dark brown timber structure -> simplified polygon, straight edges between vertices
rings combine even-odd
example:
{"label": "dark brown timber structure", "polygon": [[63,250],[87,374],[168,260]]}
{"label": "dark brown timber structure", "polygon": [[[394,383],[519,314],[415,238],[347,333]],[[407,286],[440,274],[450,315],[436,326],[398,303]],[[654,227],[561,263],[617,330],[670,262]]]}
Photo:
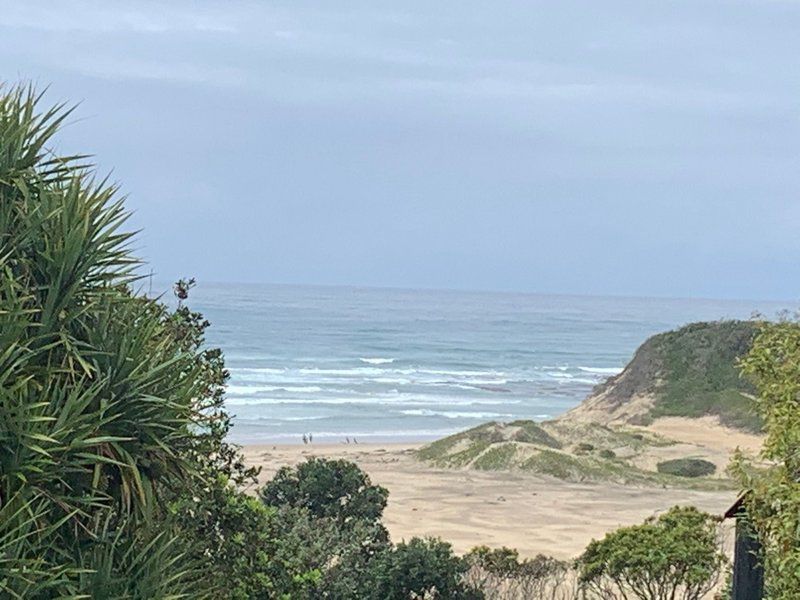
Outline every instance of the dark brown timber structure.
{"label": "dark brown timber structure", "polygon": [[734,562],[733,568],[731,600],[762,600],[764,592],[764,572],[760,559],[762,548],[757,536],[748,522],[745,503],[746,495],[742,495],[724,515],[725,519],[736,518],[735,535]]}

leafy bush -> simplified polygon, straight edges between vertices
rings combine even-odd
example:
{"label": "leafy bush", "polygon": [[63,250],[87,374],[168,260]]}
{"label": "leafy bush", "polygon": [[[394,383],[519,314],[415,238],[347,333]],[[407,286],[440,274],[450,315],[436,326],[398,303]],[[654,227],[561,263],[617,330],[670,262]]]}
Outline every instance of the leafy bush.
{"label": "leafy bush", "polygon": [[586,454],[594,451],[595,447],[593,444],[584,442],[576,444],[575,451],[576,454]]}
{"label": "leafy bush", "polygon": [[748,519],[763,545],[763,556],[767,597],[778,600],[788,600],[800,597],[800,483],[797,476],[800,471],[800,407],[800,323],[783,317],[779,323],[763,323],[750,352],[742,361],[743,372],[754,381],[758,393],[756,403],[759,415],[765,423],[766,437],[761,456],[772,465],[768,468],[754,468],[750,461],[739,453],[734,462],[734,470],[746,493],[746,506]]}
{"label": "leafy bush", "polygon": [[708,476],[714,474],[716,470],[716,465],[709,461],[703,459],[689,458],[678,458],[657,463],[657,471],[660,473],[683,477],[694,478]]}
{"label": "leafy bush", "polygon": [[616,458],[616,454],[613,450],[609,449],[602,449],[598,454],[599,457],[606,459],[612,459]]}
{"label": "leafy bush", "polygon": [[467,564],[453,554],[450,545],[438,540],[413,539],[407,544],[390,545],[388,531],[379,521],[386,502],[387,490],[371,484],[368,476],[356,465],[345,460],[312,459],[295,467],[284,467],[260,491],[261,499],[275,512],[266,541],[273,541],[274,552],[270,561],[269,580],[278,581],[281,571],[294,576],[280,581],[281,589],[288,590],[299,575],[304,587],[295,586],[295,594],[306,593],[313,597],[340,599],[360,598],[380,600],[395,598],[406,600],[416,594],[420,597],[434,592],[443,598],[480,598],[463,582]]}
{"label": "leafy bush", "polygon": [[312,516],[319,518],[334,518],[343,524],[359,521],[374,523],[379,520],[386,505],[388,491],[380,486],[372,485],[368,475],[351,462],[344,460],[335,460],[311,458],[295,467],[282,467],[271,481],[261,489],[260,496],[264,503],[273,506],[288,506],[307,509]]}
{"label": "leafy bush", "polygon": [[320,579],[319,565],[287,555],[286,549],[290,538],[282,529],[283,521],[279,511],[265,505],[257,498],[242,493],[229,484],[221,475],[216,482],[209,482],[209,494],[181,499],[171,507],[181,525],[181,547],[205,572],[212,573],[217,585],[224,588],[216,591],[217,597],[235,600],[270,599],[282,594],[291,594],[301,597],[317,587]]}
{"label": "leafy bush", "polygon": [[570,599],[575,597],[575,579],[568,563],[543,555],[539,555],[532,559],[520,560],[518,551],[506,547],[491,549],[485,546],[472,548],[465,558],[470,567],[466,578],[472,586],[481,590],[488,599],[508,600],[515,599]]}
{"label": "leafy bush", "polygon": [[380,555],[371,564],[369,570],[369,587],[356,597],[374,600],[403,600],[432,597],[459,600],[478,600],[484,597],[480,591],[468,585],[463,578],[469,566],[466,561],[453,554],[450,544],[434,538],[421,539],[414,538],[407,543],[401,542],[392,549]]}
{"label": "leafy bush", "polygon": [[272,558],[270,576],[277,581],[280,577],[279,589],[303,597],[305,592],[315,597],[340,599],[360,597],[361,590],[370,588],[369,565],[378,556],[390,548],[388,532],[382,524],[356,521],[345,526],[336,518],[314,516],[306,509],[286,506],[276,510],[270,535],[275,539],[275,552]]}
{"label": "leafy bush", "polygon": [[659,517],[648,519],[644,524],[621,528],[606,535],[604,539],[592,541],[577,562],[581,585],[604,598],[638,598],[642,600],[671,600],[678,597],[688,600],[699,600],[715,586],[726,561],[725,555],[721,551],[717,524],[714,518],[691,507],[675,507]]}

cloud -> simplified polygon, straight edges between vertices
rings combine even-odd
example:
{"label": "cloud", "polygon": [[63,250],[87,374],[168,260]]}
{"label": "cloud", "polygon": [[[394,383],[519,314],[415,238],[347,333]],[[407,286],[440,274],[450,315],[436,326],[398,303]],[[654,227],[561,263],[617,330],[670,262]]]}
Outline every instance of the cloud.
{"label": "cloud", "polygon": [[[285,273],[300,282],[328,272],[330,282],[368,283],[346,278],[385,265],[384,283],[412,286],[433,281],[457,260],[469,268],[450,283],[462,287],[495,286],[502,270],[505,288],[527,288],[540,272],[542,289],[571,289],[598,274],[584,264],[650,256],[681,241],[687,248],[681,257],[663,256],[656,274],[646,260],[628,272],[630,293],[650,293],[655,279],[683,281],[683,290],[705,277],[703,266],[716,257],[759,256],[766,266],[756,274],[764,284],[784,267],[770,258],[771,248],[800,253],[787,202],[798,197],[799,79],[793,66],[800,49],[800,4],[715,0],[653,4],[611,0],[602,4],[573,0],[551,3],[509,2],[501,11],[492,3],[412,0],[402,3],[220,1],[122,2],[79,1],[67,3],[0,0],[0,70],[51,85],[52,96],[83,100],[80,125],[65,133],[78,151],[87,147],[126,182],[155,268],[211,253],[218,266],[198,274],[215,279],[271,280]],[[170,215],[192,214],[194,190],[213,190],[221,204],[204,203],[188,237],[179,244],[170,235],[175,223],[158,211],[169,206]],[[734,274],[718,288],[723,295],[743,286]],[[790,289],[792,279],[783,275],[771,289]],[[547,268],[555,258],[570,269]],[[689,261],[695,251],[709,260]],[[472,268],[476,248],[482,259]]]}
{"label": "cloud", "polygon": [[147,80],[168,83],[191,84],[199,84],[225,88],[246,86],[249,78],[247,72],[237,67],[228,67],[186,62],[181,62],[118,56],[92,55],[83,54],[69,59],[62,62],[61,67],[83,75],[111,80]]}
{"label": "cloud", "polygon": [[0,5],[2,15],[2,27],[28,29],[49,32],[81,32],[90,34],[124,32],[152,34],[164,34],[178,31],[191,32],[234,33],[238,30],[225,13],[212,5],[190,10],[178,3],[144,2],[126,5],[116,2],[76,1],[65,3],[47,3],[34,0],[23,3],[5,0]]}

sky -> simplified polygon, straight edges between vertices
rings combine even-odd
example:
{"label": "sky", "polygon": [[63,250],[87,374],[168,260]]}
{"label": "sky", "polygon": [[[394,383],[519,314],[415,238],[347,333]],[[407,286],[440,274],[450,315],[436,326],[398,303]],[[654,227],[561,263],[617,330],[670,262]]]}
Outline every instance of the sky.
{"label": "sky", "polygon": [[800,299],[800,0],[758,0],[470,2],[461,1],[269,2],[53,2],[0,0],[0,79],[49,85],[46,101],[80,103],[58,142],[57,151],[93,153],[98,169],[120,183],[140,235],[136,249],[160,280],[192,275],[201,281],[328,284],[618,295],[778,299]]}

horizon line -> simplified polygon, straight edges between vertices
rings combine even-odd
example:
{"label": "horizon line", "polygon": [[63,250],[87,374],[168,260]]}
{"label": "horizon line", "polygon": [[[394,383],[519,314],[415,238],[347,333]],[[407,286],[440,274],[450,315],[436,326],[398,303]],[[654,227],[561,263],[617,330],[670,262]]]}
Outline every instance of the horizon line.
{"label": "horizon line", "polygon": [[[750,298],[699,296],[639,295],[633,294],[555,292],[548,291],[503,290],[480,288],[416,287],[405,286],[335,283],[300,283],[253,281],[201,280],[196,278],[198,286],[204,285],[221,286],[225,285],[248,286],[296,287],[307,288],[337,288],[382,291],[463,293],[498,295],[543,296],[560,297],[620,299],[655,300],[684,300],[727,302],[766,302],[779,304],[784,303],[793,303],[800,311],[800,296],[794,299],[786,298]],[[153,283],[163,284],[171,287],[174,282],[169,282],[165,279],[158,279],[152,274],[143,276],[141,280],[146,280],[152,277]]]}

